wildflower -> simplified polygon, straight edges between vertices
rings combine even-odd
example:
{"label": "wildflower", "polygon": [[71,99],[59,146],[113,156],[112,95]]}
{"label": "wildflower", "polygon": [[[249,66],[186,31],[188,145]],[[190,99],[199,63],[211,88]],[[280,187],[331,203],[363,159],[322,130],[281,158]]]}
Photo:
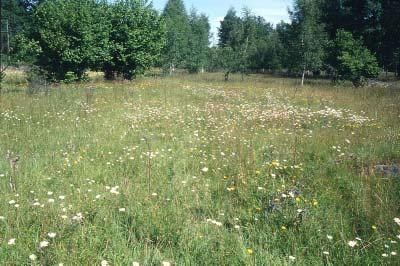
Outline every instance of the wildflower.
{"label": "wildflower", "polygon": [[234,187],[230,187],[226,189],[230,192],[235,190],[235,188]]}
{"label": "wildflower", "polygon": [[162,264],[162,266],[171,266],[171,263],[167,261],[163,261]]}
{"label": "wildflower", "polygon": [[4,216],[0,216],[0,220],[2,221],[6,219],[5,218]]}
{"label": "wildflower", "polygon": [[56,233],[52,232],[48,233],[48,236],[51,238],[55,238],[56,237]]}
{"label": "wildflower", "polygon": [[31,254],[30,256],[29,254],[29,258],[31,261],[35,261],[37,258],[37,256],[35,254]]}
{"label": "wildflower", "polygon": [[255,252],[250,248],[249,248],[246,250],[249,255],[251,255]]}
{"label": "wildflower", "polygon": [[313,206],[317,206],[318,205],[318,201],[314,199],[313,198],[312,204]]}
{"label": "wildflower", "polygon": [[357,245],[357,241],[351,240],[353,241],[349,241],[348,244],[350,247],[355,247]]}
{"label": "wildflower", "polygon": [[371,227],[374,231],[375,229],[376,231],[377,227],[376,225],[372,225]]}
{"label": "wildflower", "polygon": [[345,142],[348,144],[352,143],[349,141],[351,140],[346,139]]}
{"label": "wildflower", "polygon": [[49,244],[49,242],[45,240],[43,242],[42,240],[39,244],[39,247],[42,248],[47,247]]}
{"label": "wildflower", "polygon": [[140,266],[139,262],[134,262],[133,261],[132,266]]}
{"label": "wildflower", "polygon": [[235,225],[234,228],[236,229],[240,229],[240,226],[239,225]]}
{"label": "wildflower", "polygon": [[11,205],[15,204],[17,202],[14,200],[10,200],[9,203]]}
{"label": "wildflower", "polygon": [[332,240],[333,238],[333,236],[329,235],[327,235],[328,240]]}
{"label": "wildflower", "polygon": [[394,218],[394,222],[397,223],[400,227],[400,219],[398,218]]}
{"label": "wildflower", "polygon": [[354,238],[359,241],[362,241],[362,239],[358,237]]}
{"label": "wildflower", "polygon": [[204,167],[200,170],[205,173],[206,171],[207,173],[209,169],[206,167]]}
{"label": "wildflower", "polygon": [[215,222],[214,224],[218,226],[222,226],[222,223],[220,222]]}
{"label": "wildflower", "polygon": [[392,251],[391,254],[392,256],[396,256],[397,254],[397,252]]}
{"label": "wildflower", "polygon": [[114,186],[116,187],[112,187],[110,191],[111,195],[112,194],[118,195],[119,193],[118,188],[119,190],[119,186]]}
{"label": "wildflower", "polygon": [[107,261],[106,260],[102,260],[101,262],[101,266],[108,266],[109,265]]}
{"label": "wildflower", "polygon": [[119,208],[119,212],[125,212],[127,210],[124,208]]}
{"label": "wildflower", "polygon": [[288,229],[284,226],[281,226],[281,230],[283,230],[283,231]]}
{"label": "wildflower", "polygon": [[400,239],[400,235],[395,236],[399,239]]}
{"label": "wildflower", "polygon": [[16,240],[17,239],[13,238],[8,241],[8,245],[15,245]]}
{"label": "wildflower", "polygon": [[83,219],[83,217],[82,213],[78,213],[74,216],[73,217],[72,219],[75,220],[79,221]]}
{"label": "wildflower", "polygon": [[289,256],[289,260],[294,261],[296,258],[293,256]]}
{"label": "wildflower", "polygon": [[384,253],[383,252],[382,257],[388,257],[388,254]]}
{"label": "wildflower", "polygon": [[64,200],[65,198],[66,197],[62,195],[60,196],[59,197],[60,200]]}
{"label": "wildflower", "polygon": [[322,253],[327,256],[330,254],[329,252],[325,251]]}

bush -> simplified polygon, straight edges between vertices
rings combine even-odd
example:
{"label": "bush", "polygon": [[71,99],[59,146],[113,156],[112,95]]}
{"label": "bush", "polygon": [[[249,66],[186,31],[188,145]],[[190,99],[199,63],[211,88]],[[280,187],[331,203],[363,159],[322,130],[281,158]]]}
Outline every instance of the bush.
{"label": "bush", "polygon": [[108,49],[108,39],[109,23],[105,15],[105,8],[94,0],[55,0],[53,1],[46,1],[39,5],[34,13],[32,29],[29,33],[28,38],[31,44],[38,44],[38,48],[34,47],[38,54],[34,63],[43,69],[48,73],[48,78],[54,80],[65,80],[68,72],[73,72],[80,79],[84,74],[85,70],[90,67],[99,68],[100,63],[110,59]]}
{"label": "bush", "polygon": [[77,81],[78,79],[77,75],[73,72],[70,71],[65,74],[65,78],[62,81],[63,83],[68,84],[72,83]]}
{"label": "bush", "polygon": [[341,30],[337,34],[335,41],[331,46],[331,54],[329,59],[330,63],[334,70],[336,80],[350,80],[356,87],[364,85],[368,78],[375,78],[380,74],[380,69],[376,58],[367,48],[363,46],[362,41],[354,39],[351,33]]}
{"label": "bush", "polygon": [[145,4],[145,1],[125,0],[127,1],[116,1],[110,6],[108,15],[111,23],[109,35],[109,54],[110,60],[104,61],[102,68],[105,74],[105,79],[114,79],[116,75],[122,76],[126,79],[131,79],[136,76],[144,73],[159,57],[164,41],[164,29],[163,24],[157,12]]}

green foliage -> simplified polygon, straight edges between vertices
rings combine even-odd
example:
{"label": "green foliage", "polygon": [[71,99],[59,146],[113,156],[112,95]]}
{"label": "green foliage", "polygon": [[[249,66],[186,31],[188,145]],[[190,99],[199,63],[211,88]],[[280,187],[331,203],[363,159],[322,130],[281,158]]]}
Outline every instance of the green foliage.
{"label": "green foliage", "polygon": [[389,71],[400,72],[398,68],[399,62],[394,57],[396,49],[400,46],[400,2],[397,0],[362,0],[354,1],[332,0],[320,0],[320,6],[322,17],[322,22],[326,25],[326,29],[331,40],[334,39],[338,30],[342,29],[352,33],[357,38],[362,38],[364,45],[371,51],[376,54],[380,65]]}
{"label": "green foliage", "polygon": [[240,64],[241,66],[242,60],[241,62],[241,57],[233,48],[229,46],[226,46],[219,49],[218,64],[224,71],[225,73],[225,81],[228,81],[230,73],[238,73],[241,69]]}
{"label": "green foliage", "polygon": [[260,17],[252,17],[251,21],[254,25],[255,31],[254,40],[252,41],[253,45],[252,49],[250,50],[249,61],[249,69],[256,71],[274,71],[280,69],[281,65],[281,61],[279,57],[279,51],[282,49],[280,41],[276,32],[273,28],[271,24],[266,22],[264,18]]}
{"label": "green foliage", "polygon": [[164,30],[162,21],[156,12],[151,7],[147,5],[147,1],[135,0],[116,1],[110,4],[105,1],[87,0],[82,1],[76,0],[67,1],[63,0],[45,1],[37,7],[33,15],[33,25],[27,34],[21,38],[18,49],[20,57],[26,59],[30,56],[32,61],[48,73],[49,78],[55,80],[75,80],[68,77],[73,72],[78,80],[85,79],[84,72],[88,69],[104,71],[106,78],[112,79],[118,74],[127,79],[131,79],[137,75],[141,74],[147,69],[158,59],[164,40]]}
{"label": "green foliage", "polygon": [[62,81],[63,83],[68,84],[75,82],[79,79],[78,78],[74,72],[73,72],[70,71],[65,74],[65,78]]}
{"label": "green foliage", "polygon": [[120,75],[127,79],[131,79],[136,76],[144,73],[154,62],[158,60],[162,48],[164,43],[164,25],[161,19],[155,11],[146,5],[146,1],[128,0],[120,0],[110,5],[109,10],[110,27],[108,49],[110,59],[103,62],[103,70],[107,79],[112,79],[116,75]]}
{"label": "green foliage", "polygon": [[98,5],[95,0],[73,0],[69,1],[61,0],[47,1],[38,6],[33,16],[33,23],[32,30],[29,35],[33,41],[38,43],[41,49],[37,59],[36,64],[48,72],[49,78],[59,80],[64,79],[67,72],[74,72],[78,78],[81,78],[86,69],[92,66],[97,67],[98,63],[109,59],[109,55],[107,50],[108,42],[108,33],[109,23],[101,9],[101,5]]}
{"label": "green foliage", "polygon": [[377,53],[381,59],[381,63],[386,70],[395,72],[398,77],[400,77],[400,16],[400,1],[396,0],[384,0],[382,4],[383,9],[381,18],[382,24],[381,31],[382,29],[382,44],[381,48]]}
{"label": "green foliage", "polygon": [[15,36],[16,42],[14,54],[14,58],[19,64],[23,63],[27,64],[31,64],[35,63],[37,58],[42,51],[38,41],[36,41],[29,39],[23,34],[19,34]]}
{"label": "green foliage", "polygon": [[292,23],[288,29],[290,30],[289,36],[290,40],[288,47],[289,59],[290,60],[288,66],[290,71],[298,72],[313,71],[322,70],[325,48],[327,40],[323,26],[320,22],[320,14],[317,2],[313,0],[295,0],[294,9],[290,13]]}
{"label": "green foliage", "polygon": [[186,67],[190,73],[196,73],[205,68],[207,61],[207,53],[209,48],[210,26],[207,16],[203,14],[199,15],[197,14],[196,10],[192,9],[189,19],[190,29],[190,35],[188,43],[188,60],[186,60]]}
{"label": "green foliage", "polygon": [[367,78],[373,78],[377,77],[380,71],[376,57],[365,47],[363,45],[361,40],[354,39],[351,33],[342,30],[337,33],[336,40],[332,46],[330,58],[332,66],[336,70],[338,79],[343,79],[350,80],[356,86],[362,86],[365,82]]}
{"label": "green foliage", "polygon": [[189,18],[186,12],[184,4],[182,0],[169,0],[166,5],[162,15],[166,25],[166,43],[163,52],[163,61],[164,67],[170,70],[170,74],[176,68],[184,68],[187,64],[189,44],[190,33],[190,29]]}
{"label": "green foliage", "polygon": [[231,73],[241,72],[243,74],[248,69],[250,56],[250,52],[254,40],[255,26],[252,20],[253,18],[248,10],[244,10],[244,18],[237,17],[235,9],[230,9],[224,18],[219,29],[220,65],[225,72],[225,80],[227,81]]}
{"label": "green foliage", "polygon": [[8,28],[10,35],[10,39],[14,44],[14,38],[18,32],[20,32],[29,24],[30,20],[29,13],[27,9],[25,8],[24,3],[26,1],[18,0],[4,0],[0,2],[1,8],[1,30],[4,31],[6,25],[5,20],[7,20],[9,28]]}

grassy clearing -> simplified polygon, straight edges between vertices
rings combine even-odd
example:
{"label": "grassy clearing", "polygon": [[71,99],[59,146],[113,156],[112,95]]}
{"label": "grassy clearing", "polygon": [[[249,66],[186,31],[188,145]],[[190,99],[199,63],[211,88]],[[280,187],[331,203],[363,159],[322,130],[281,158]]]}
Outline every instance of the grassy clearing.
{"label": "grassy clearing", "polygon": [[[21,77],[9,78],[0,100],[0,261],[5,265],[100,265],[104,259],[111,265],[131,265],[133,261],[145,265],[160,265],[163,261],[178,265],[353,265],[400,264],[400,227],[393,219],[399,217],[400,178],[376,176],[372,170],[376,164],[400,164],[400,94],[398,88],[368,88],[332,87],[327,81],[312,81],[304,88],[297,87],[296,80],[257,76],[247,77],[243,83],[237,75],[228,83],[224,83],[220,74],[170,78],[146,78],[132,82],[105,83],[97,79],[91,83],[55,86],[48,94],[26,95]],[[15,193],[10,189],[9,180],[16,185]]]}

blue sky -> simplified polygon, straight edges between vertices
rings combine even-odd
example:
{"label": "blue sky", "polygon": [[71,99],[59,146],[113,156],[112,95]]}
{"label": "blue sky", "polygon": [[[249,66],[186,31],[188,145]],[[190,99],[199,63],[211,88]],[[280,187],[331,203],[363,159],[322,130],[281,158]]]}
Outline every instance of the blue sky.
{"label": "blue sky", "polygon": [[[219,21],[222,20],[229,8],[234,7],[239,13],[244,6],[248,7],[252,10],[254,14],[262,16],[269,22],[273,23],[275,25],[282,20],[287,21],[289,20],[287,9],[292,6],[292,0],[218,0],[184,0],[187,11],[194,7],[200,12],[207,14],[214,34],[219,26]],[[153,4],[156,9],[162,10],[168,0],[153,0]]]}

